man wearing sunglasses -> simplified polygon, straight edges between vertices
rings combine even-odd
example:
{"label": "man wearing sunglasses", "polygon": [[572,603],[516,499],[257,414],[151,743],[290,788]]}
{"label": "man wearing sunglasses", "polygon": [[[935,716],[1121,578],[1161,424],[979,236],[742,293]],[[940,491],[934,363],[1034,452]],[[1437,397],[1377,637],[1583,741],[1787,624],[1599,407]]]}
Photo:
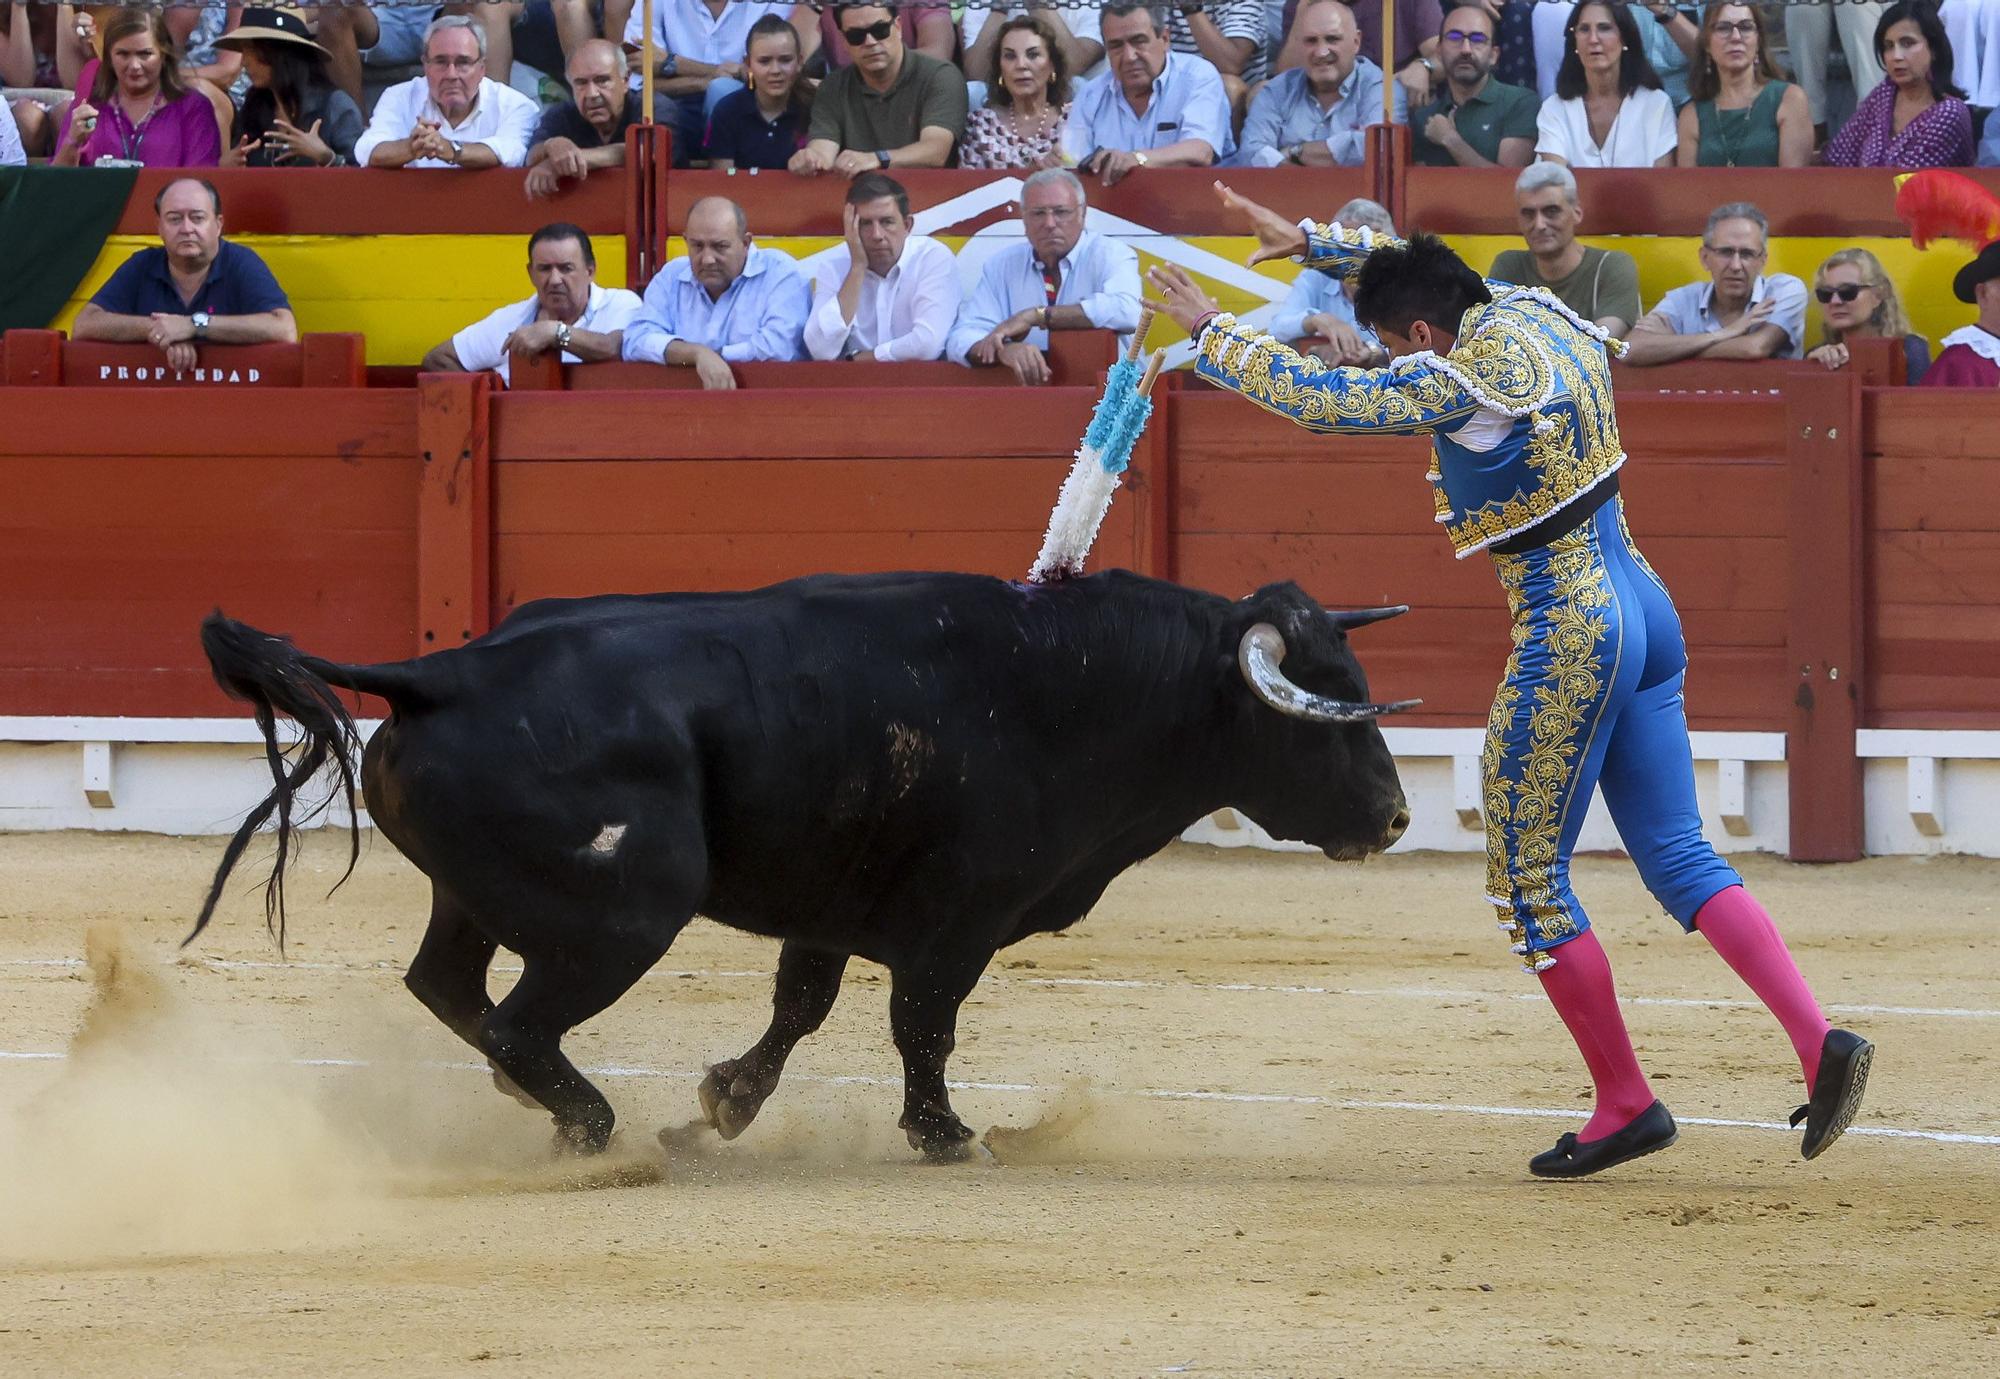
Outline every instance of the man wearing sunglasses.
{"label": "man wearing sunglasses", "polygon": [[1655,365],[1693,358],[1716,359],[1800,358],[1805,324],[1806,290],[1802,280],[1788,274],[1763,274],[1768,258],[1768,220],[1756,206],[1739,202],[1721,205],[1709,216],[1699,257],[1711,280],[1673,288],[1629,333],[1625,361],[1632,365]]}
{"label": "man wearing sunglasses", "polygon": [[1502,83],[1491,75],[1500,55],[1495,22],[1483,6],[1468,3],[1446,14],[1436,55],[1445,82],[1437,100],[1419,109],[1412,120],[1414,161],[1429,167],[1525,167],[1532,157],[1537,134],[1538,101],[1532,91]]}
{"label": "man wearing sunglasses", "polygon": [[951,163],[966,120],[968,104],[965,79],[956,67],[905,47],[893,10],[879,4],[836,4],[832,13],[853,61],[826,77],[814,101],[807,145],[787,165],[794,174],[810,176],[831,171],[850,178],[891,168],[945,167]]}

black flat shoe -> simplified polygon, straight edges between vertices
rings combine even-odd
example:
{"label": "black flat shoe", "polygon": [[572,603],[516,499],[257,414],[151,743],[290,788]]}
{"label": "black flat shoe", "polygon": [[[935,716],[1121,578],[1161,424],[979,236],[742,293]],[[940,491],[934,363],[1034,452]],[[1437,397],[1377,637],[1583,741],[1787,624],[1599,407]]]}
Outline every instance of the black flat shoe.
{"label": "black flat shoe", "polygon": [[1824,1039],[1815,1089],[1808,1103],[1799,1107],[1789,1121],[1795,1128],[1803,1121],[1806,1126],[1802,1142],[1802,1158],[1812,1160],[1829,1148],[1854,1122],[1863,1097],[1874,1050],[1872,1043],[1849,1031],[1831,1028]]}
{"label": "black flat shoe", "polygon": [[1657,1100],[1620,1130],[1600,1139],[1582,1143],[1574,1133],[1562,1134],[1554,1148],[1534,1157],[1529,1164],[1532,1175],[1545,1178],[1572,1178],[1586,1176],[1671,1146],[1677,1139],[1677,1126],[1663,1102]]}

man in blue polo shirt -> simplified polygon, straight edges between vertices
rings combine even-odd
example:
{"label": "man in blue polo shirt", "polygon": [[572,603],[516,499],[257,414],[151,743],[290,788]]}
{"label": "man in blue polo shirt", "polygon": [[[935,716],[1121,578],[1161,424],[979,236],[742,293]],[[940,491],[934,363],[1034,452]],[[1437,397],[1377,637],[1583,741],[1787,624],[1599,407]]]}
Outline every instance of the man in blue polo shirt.
{"label": "man in blue polo shirt", "polygon": [[162,247],[138,251],[120,267],[78,314],[73,333],[76,339],[133,343],[148,342],[160,349],[176,372],[194,368],[198,344],[296,343],[299,334],[287,297],[261,259],[249,249],[223,241],[219,193],[207,180],[184,178],[169,183],[155,199]]}

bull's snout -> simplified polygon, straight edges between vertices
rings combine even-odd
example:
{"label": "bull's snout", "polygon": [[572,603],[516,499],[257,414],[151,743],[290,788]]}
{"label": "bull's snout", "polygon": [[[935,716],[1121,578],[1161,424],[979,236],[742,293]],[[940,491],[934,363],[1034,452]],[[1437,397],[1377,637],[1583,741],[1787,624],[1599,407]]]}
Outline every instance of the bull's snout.
{"label": "bull's snout", "polygon": [[1411,821],[1410,813],[1406,802],[1399,799],[1397,806],[1385,829],[1380,847],[1383,851],[1391,847],[1406,833]]}

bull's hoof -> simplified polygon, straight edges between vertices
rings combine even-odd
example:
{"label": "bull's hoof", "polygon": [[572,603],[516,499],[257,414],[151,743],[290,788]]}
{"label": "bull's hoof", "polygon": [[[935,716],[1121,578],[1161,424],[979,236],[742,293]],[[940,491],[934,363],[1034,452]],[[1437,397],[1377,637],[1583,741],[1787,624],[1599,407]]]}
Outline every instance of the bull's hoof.
{"label": "bull's hoof", "polygon": [[607,1119],[601,1122],[595,1121],[569,1123],[557,1122],[553,1139],[553,1150],[558,1157],[578,1156],[585,1157],[601,1154],[609,1147],[612,1131],[612,1122]]}
{"label": "bull's hoof", "polygon": [[541,1109],[539,1103],[524,1091],[503,1071],[489,1060],[489,1067],[495,1089],[512,1098],[524,1106],[535,1109]]}
{"label": "bull's hoof", "polygon": [[697,1088],[704,1116],[724,1140],[733,1140],[755,1119],[769,1093],[751,1077],[739,1072],[740,1062],[732,1061],[711,1066]]}
{"label": "bull's hoof", "polygon": [[912,1148],[920,1152],[928,1164],[957,1164],[991,1156],[976,1141],[974,1132],[947,1111],[941,1116],[905,1117],[900,1123]]}

